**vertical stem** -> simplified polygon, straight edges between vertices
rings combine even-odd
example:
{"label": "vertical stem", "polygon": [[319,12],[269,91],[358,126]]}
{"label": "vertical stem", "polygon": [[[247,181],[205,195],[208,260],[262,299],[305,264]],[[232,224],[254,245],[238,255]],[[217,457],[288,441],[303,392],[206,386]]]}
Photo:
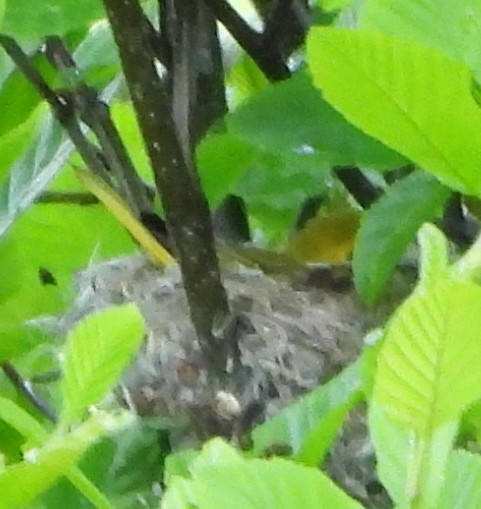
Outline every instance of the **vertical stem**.
{"label": "vertical stem", "polygon": [[227,297],[221,281],[209,209],[198,178],[190,151],[182,144],[172,114],[171,95],[159,75],[154,49],[151,45],[151,29],[137,0],[103,0],[107,14],[119,52],[124,72],[166,214],[169,230],[174,241],[182,273],[189,304],[191,316],[202,350],[208,361],[219,370],[224,368],[228,354],[227,342],[219,340],[211,333],[218,320],[222,321],[228,314]]}

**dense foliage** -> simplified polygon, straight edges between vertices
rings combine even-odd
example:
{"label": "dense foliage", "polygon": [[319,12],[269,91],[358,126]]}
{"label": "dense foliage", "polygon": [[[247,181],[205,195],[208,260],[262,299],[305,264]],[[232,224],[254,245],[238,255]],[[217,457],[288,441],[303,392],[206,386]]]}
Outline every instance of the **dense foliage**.
{"label": "dense foliage", "polygon": [[[355,362],[326,383],[254,429],[247,451],[216,437],[197,449],[170,451],[159,439],[158,423],[104,403],[142,343],[146,325],[135,305],[111,307],[82,319],[61,341],[48,328],[74,301],[74,272],[101,260],[134,253],[138,242],[160,262],[170,263],[170,255],[158,249],[136,220],[132,204],[95,180],[97,163],[90,150],[94,143],[102,145],[95,122],[103,116],[85,106],[81,123],[59,115],[65,105],[59,99],[88,86],[100,92],[127,150],[137,176],[129,181],[140,196],[157,185],[122,75],[118,51],[101,0],[24,0],[1,0],[0,79],[0,362],[5,376],[0,378],[0,509],[76,507],[116,508],[159,507],[165,509],[235,507],[364,508],[320,469],[348,413],[366,403],[368,431],[376,453],[376,472],[396,508],[481,508],[480,412],[481,365],[481,241],[466,229],[467,217],[476,226],[481,196],[481,6],[476,0],[317,0],[312,7],[314,23],[305,40],[289,60],[288,77],[268,73],[258,58],[237,46],[222,32],[229,111],[195,142],[195,161],[210,209],[215,211],[231,193],[243,198],[258,245],[291,255],[297,262],[345,262],[352,248],[353,283],[367,308],[381,302],[399,266],[415,262],[419,277],[412,291]],[[313,195],[322,195],[320,220],[285,241],[301,207]],[[351,187],[353,174],[374,190],[374,199]],[[257,17],[250,2],[232,2],[249,20]],[[159,1],[141,2],[149,19],[156,20]],[[61,367],[60,379],[46,384],[39,378]],[[266,450],[281,445],[285,457],[266,458]],[[447,226],[454,205],[458,214],[455,231]],[[153,207],[161,215],[163,208],[156,200]],[[348,222],[338,220],[348,208]],[[33,397],[29,380],[37,381]],[[38,82],[49,86],[39,94]]]}

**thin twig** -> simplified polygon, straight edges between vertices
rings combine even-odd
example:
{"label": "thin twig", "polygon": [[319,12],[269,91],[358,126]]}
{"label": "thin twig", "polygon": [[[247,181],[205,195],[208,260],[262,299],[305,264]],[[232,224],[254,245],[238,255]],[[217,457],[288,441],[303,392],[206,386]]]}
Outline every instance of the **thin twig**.
{"label": "thin twig", "polygon": [[344,186],[359,204],[366,209],[370,207],[381,195],[381,191],[374,186],[365,176],[360,169],[354,166],[334,166],[334,172]]}
{"label": "thin twig", "polygon": [[70,104],[63,98],[58,95],[52,90],[39,72],[32,64],[29,58],[14,39],[6,35],[0,34],[0,44],[17,66],[38,92],[47,102],[50,106],[55,117],[64,127],[79,153],[89,167],[96,173],[106,179],[108,179],[108,174],[102,159],[99,149],[87,139],[76,119]]}
{"label": "thin twig", "polygon": [[93,194],[89,193],[79,192],[74,192],[50,191],[46,190],[36,200],[37,203],[46,204],[71,204],[84,206],[95,205],[99,203],[99,201]]}
{"label": "thin twig", "polygon": [[56,422],[57,418],[55,411],[39,396],[34,391],[30,382],[24,379],[14,367],[11,363],[5,361],[0,364],[0,366],[5,375],[20,393],[25,396],[30,403],[44,416],[52,422]]}
{"label": "thin twig", "polygon": [[270,81],[279,81],[290,77],[290,72],[281,54],[276,46],[267,46],[264,42],[264,38],[263,34],[256,31],[247,23],[227,1],[223,0],[204,0],[204,3],[210,7],[215,16],[224,26],[230,33],[238,43],[250,56]]}
{"label": "thin twig", "polygon": [[81,80],[73,58],[59,37],[47,37],[46,44],[46,55],[55,67],[62,72],[67,80],[67,88],[66,95],[72,103],[73,108],[79,115],[81,119],[92,131],[96,135],[108,168],[113,174],[117,188],[138,217],[142,211],[150,211],[152,207],[144,186],[136,171],[131,159],[111,118],[108,105],[99,98],[97,91]]}

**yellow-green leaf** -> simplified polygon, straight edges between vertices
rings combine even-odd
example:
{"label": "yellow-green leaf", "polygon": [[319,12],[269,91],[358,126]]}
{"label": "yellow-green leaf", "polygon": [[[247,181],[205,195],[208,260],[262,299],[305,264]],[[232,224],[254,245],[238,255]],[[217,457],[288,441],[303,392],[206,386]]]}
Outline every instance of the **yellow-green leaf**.
{"label": "yellow-green leaf", "polygon": [[477,368],[481,363],[481,287],[471,283],[444,279],[435,284],[420,287],[400,308],[388,326],[384,343],[380,352],[374,390],[374,398],[378,400],[392,419],[415,432],[421,438],[430,438],[439,426],[458,419],[464,409],[481,397],[481,371]]}
{"label": "yellow-green leaf", "polygon": [[315,85],[321,89],[326,99],[356,126],[412,160],[450,186],[469,194],[481,195],[481,112],[471,94],[471,74],[466,66],[450,59],[438,51],[412,42],[408,42],[377,32],[365,32],[339,28],[321,28],[312,30],[308,39],[308,59]]}

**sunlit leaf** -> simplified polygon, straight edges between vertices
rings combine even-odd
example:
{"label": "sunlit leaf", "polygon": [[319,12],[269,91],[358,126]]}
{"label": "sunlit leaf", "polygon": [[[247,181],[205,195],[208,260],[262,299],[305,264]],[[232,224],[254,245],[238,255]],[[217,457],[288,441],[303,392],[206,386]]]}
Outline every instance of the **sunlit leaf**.
{"label": "sunlit leaf", "polygon": [[473,454],[466,451],[456,450],[451,453],[445,478],[444,487],[438,506],[439,509],[479,509],[481,506],[481,459],[478,454]]}
{"label": "sunlit leaf", "polygon": [[317,0],[317,4],[325,10],[328,11],[335,10],[339,10],[344,8],[348,6],[352,3],[353,3],[353,0]]}
{"label": "sunlit leaf", "polygon": [[234,66],[229,73],[228,82],[233,88],[235,103],[240,102],[240,103],[254,94],[262,91],[268,87],[269,83],[267,79],[254,62],[248,55],[243,55]]}
{"label": "sunlit leaf", "polygon": [[308,59],[314,82],[321,90],[328,101],[340,111],[348,120],[361,129],[407,157],[451,187],[469,194],[481,194],[481,174],[479,170],[481,147],[481,112],[471,94],[471,73],[462,63],[451,60],[436,50],[376,32],[366,32],[337,28],[321,28],[312,30],[308,39]]}
{"label": "sunlit leaf", "polygon": [[137,307],[131,304],[108,308],[102,311],[89,315],[78,324],[69,334],[63,352],[63,378],[61,384],[61,391],[63,398],[63,404],[60,419],[64,426],[68,426],[82,417],[89,406],[98,403],[114,385],[123,371],[131,361],[143,338],[143,319]]}
{"label": "sunlit leaf", "polygon": [[361,505],[348,496],[316,468],[310,468],[280,459],[263,460],[255,459],[246,460],[239,456],[234,460],[232,455],[223,450],[219,450],[217,456],[212,456],[212,451],[206,452],[212,457],[210,461],[202,462],[202,453],[195,461],[199,461],[199,466],[192,471],[192,481],[174,477],[161,504],[162,509],[183,509],[193,505],[201,509],[216,509],[224,508],[226,499],[232,509],[250,509],[272,507],[280,509],[289,509],[300,506],[304,509],[327,507],[337,507],[345,509],[362,509]]}
{"label": "sunlit leaf", "polygon": [[479,337],[481,318],[479,311],[481,304],[481,288],[471,283],[446,279],[426,288],[422,287],[402,304],[388,326],[384,343],[378,358],[378,367],[374,390],[374,398],[378,400],[392,419],[417,433],[420,438],[428,439],[441,424],[457,420],[463,410],[481,396],[481,371],[472,368],[481,362],[481,344]]}
{"label": "sunlit leaf", "polygon": [[[389,418],[381,406],[375,400],[370,403],[369,412],[369,424],[370,436],[376,452],[377,468],[377,473],[382,484],[386,488],[397,507],[406,507],[416,489],[422,490],[425,497],[432,496],[437,499],[441,486],[444,481],[444,473],[457,432],[457,425],[451,423],[437,429],[432,438],[427,444],[427,448],[418,458],[416,454],[420,447],[413,432],[407,430]],[[423,480],[424,469],[428,470],[428,475]]]}
{"label": "sunlit leaf", "polygon": [[369,403],[369,433],[375,449],[376,454],[377,466],[376,470],[380,480],[396,504],[401,505],[407,502],[406,497],[406,489],[408,474],[409,455],[413,453],[413,440],[410,440],[410,432],[388,418],[382,407],[375,400]]}
{"label": "sunlit leaf", "polygon": [[443,0],[441,5],[438,0],[403,0],[395,3],[390,0],[367,0],[363,9],[360,23],[362,28],[381,31],[410,40],[418,41],[426,45],[439,49],[449,56],[466,64],[476,72],[477,77],[481,78],[481,64],[480,60],[481,50],[481,4],[476,0]]}
{"label": "sunlit leaf", "polygon": [[28,413],[12,401],[6,398],[0,397],[0,419],[7,423],[22,435],[33,443],[40,444],[48,437],[48,431],[34,418]]}

